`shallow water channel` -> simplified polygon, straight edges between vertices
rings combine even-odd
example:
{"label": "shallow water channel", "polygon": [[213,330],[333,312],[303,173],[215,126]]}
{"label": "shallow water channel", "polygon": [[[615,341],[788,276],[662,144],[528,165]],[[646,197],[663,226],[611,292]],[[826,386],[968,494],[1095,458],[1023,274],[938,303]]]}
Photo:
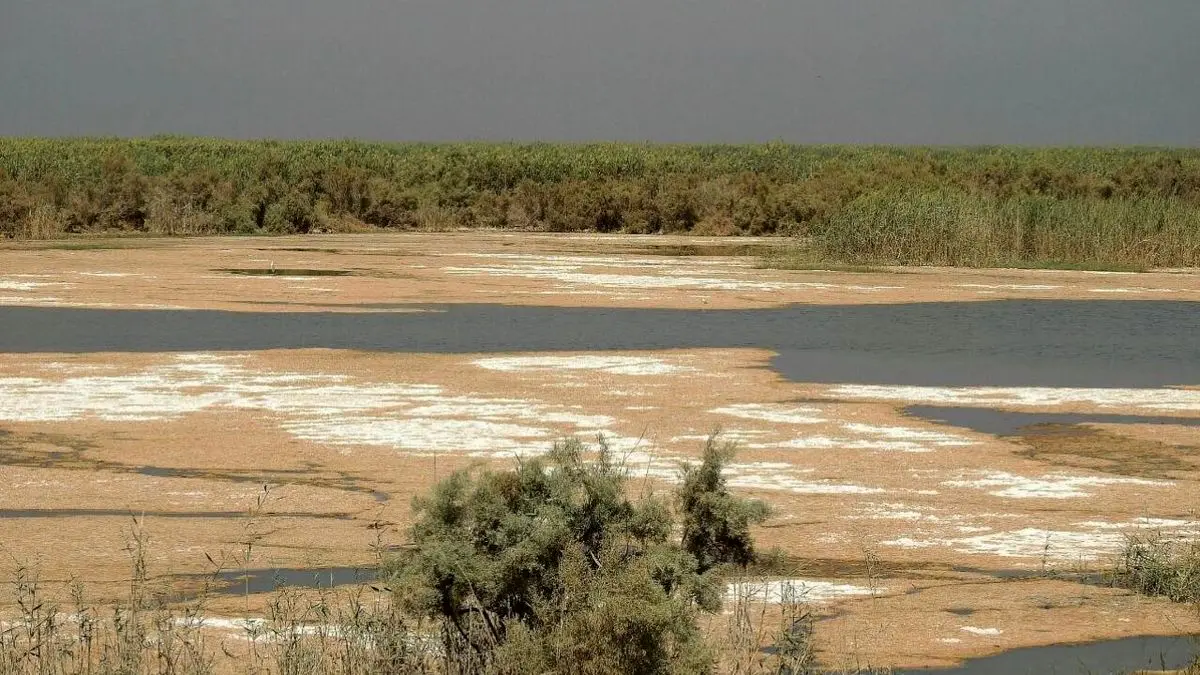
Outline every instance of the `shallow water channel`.
{"label": "shallow water channel", "polygon": [[1000,410],[989,408],[914,405],[901,409],[905,414],[922,419],[938,423],[970,429],[977,432],[998,436],[1012,436],[1054,432],[1066,427],[1084,424],[1156,424],[1200,427],[1200,417],[1194,418],[1163,416],[1116,414],[1049,413]]}
{"label": "shallow water channel", "polygon": [[691,310],[453,305],[425,306],[422,313],[287,313],[178,310],[121,310],[0,306],[0,353],[244,351],[298,348],[327,348],[375,351],[456,353],[758,347],[777,351],[771,366],[793,381],[806,382],[946,386],[1153,387],[1200,384],[1200,303],[1143,301],[1011,301],[880,305],[806,306],[750,310]]}
{"label": "shallow water channel", "polygon": [[1171,670],[1187,666],[1198,653],[1196,638],[1181,637],[1145,636],[1073,645],[1055,645],[1011,650],[989,657],[969,660],[959,667],[940,669],[918,669],[893,671],[895,675],[1114,675],[1144,670]]}

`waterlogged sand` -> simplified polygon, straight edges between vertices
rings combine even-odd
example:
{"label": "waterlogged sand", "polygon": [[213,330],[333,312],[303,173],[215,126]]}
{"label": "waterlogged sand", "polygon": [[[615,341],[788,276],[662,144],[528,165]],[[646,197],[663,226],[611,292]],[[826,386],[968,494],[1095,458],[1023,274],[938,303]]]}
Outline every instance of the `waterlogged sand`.
{"label": "waterlogged sand", "polygon": [[[803,303],[881,303],[1015,298],[1130,299],[1174,299],[1200,301],[1200,274],[1185,272],[1130,273],[922,268],[865,273],[757,270],[757,257],[744,255],[690,255],[696,253],[755,254],[785,245],[787,240],[752,238],[718,239],[692,237],[544,235],[471,232],[454,234],[325,235],[308,237],[82,240],[68,244],[0,243],[0,305],[148,308],[183,307],[240,310],[286,309],[292,311],[396,311],[425,303],[493,303],[540,305],[701,308],[748,308]],[[265,276],[235,274],[227,270],[280,272]],[[345,273],[341,276],[304,276],[312,270]]]}
{"label": "waterlogged sand", "polygon": [[[1043,575],[1102,569],[1131,532],[1200,536],[1200,428],[1176,425],[1108,424],[1067,428],[1057,435],[1001,438],[907,417],[899,409],[917,403],[1053,412],[1124,413],[1186,418],[1200,416],[1200,389],[941,388],[789,383],[767,368],[771,352],[755,349],[441,355],[361,353],[314,349],[242,353],[0,355],[0,538],[9,561],[35,564],[52,587],[77,575],[98,598],[120,594],[128,576],[127,542],[137,513],[149,541],[150,572],[183,576],[212,571],[213,565],[294,568],[370,564],[374,547],[401,543],[411,497],[457,468],[485,462],[499,466],[543,452],[561,436],[604,437],[646,489],[664,489],[716,428],[742,448],[729,472],[732,486],[770,502],[775,513],[758,534],[766,546],[780,546],[801,565],[801,576],[735,588],[769,604],[797,595],[829,618],[818,623],[817,640],[829,664],[936,665],[1022,646],[1200,630],[1195,615],[1184,607]],[[1177,273],[1138,275],[1002,271],[934,271],[870,274],[763,271],[746,258],[644,255],[651,245],[710,245],[700,240],[459,235],[138,241],[131,250],[0,250],[0,304],[357,311],[414,310],[413,303],[482,302],[603,306],[752,307],[801,302],[889,302],[1034,297],[1168,297],[1200,300],[1200,276]],[[208,606],[212,631],[236,640],[245,617],[263,616],[266,599],[221,599]],[[250,277],[213,269],[268,267],[353,270],[351,277]]]}

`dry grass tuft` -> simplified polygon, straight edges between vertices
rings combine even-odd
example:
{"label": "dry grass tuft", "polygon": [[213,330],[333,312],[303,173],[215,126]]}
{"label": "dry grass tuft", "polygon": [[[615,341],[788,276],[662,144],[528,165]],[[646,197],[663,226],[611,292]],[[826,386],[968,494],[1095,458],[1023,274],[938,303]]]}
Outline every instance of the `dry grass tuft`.
{"label": "dry grass tuft", "polygon": [[1200,609],[1200,540],[1183,540],[1166,537],[1161,533],[1155,532],[1142,535],[1131,535],[1111,574],[1114,584],[1144,595],[1165,597],[1175,602],[1196,604]]}

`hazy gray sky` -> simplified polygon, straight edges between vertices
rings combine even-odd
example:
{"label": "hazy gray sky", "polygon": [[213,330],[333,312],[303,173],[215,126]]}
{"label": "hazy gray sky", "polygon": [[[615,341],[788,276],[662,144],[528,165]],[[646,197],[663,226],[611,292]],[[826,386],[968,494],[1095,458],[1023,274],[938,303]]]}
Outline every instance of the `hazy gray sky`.
{"label": "hazy gray sky", "polygon": [[863,142],[875,143],[1200,144],[1200,0],[0,0],[0,135],[140,135],[172,133],[251,137],[353,137],[400,140],[446,139]]}

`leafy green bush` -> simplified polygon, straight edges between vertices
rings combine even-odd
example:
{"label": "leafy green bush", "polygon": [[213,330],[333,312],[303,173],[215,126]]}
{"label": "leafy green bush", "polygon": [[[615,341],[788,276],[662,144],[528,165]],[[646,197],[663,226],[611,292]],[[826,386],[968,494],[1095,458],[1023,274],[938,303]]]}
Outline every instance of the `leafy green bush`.
{"label": "leafy green bush", "polygon": [[263,214],[262,227],[266,232],[276,234],[301,234],[308,233],[316,229],[320,221],[315,205],[304,194],[297,191],[291,191],[267,206]]}
{"label": "leafy green bush", "polygon": [[558,443],[547,456],[523,462],[511,472],[456,473],[436,486],[430,497],[416,500],[411,550],[391,562],[390,576],[398,604],[413,614],[440,621],[447,654],[460,654],[462,672],[701,673],[713,670],[714,657],[701,638],[697,625],[697,613],[717,611],[724,591],[721,574],[726,564],[746,564],[755,558],[749,527],[766,517],[765,506],[732,496],[719,476],[732,451],[711,441],[699,466],[686,468],[676,499],[682,518],[682,537],[669,503],[652,495],[631,500],[623,467],[601,440],[593,460],[579,441]]}
{"label": "leafy green bush", "polygon": [[766,504],[760,501],[748,500],[734,496],[728,490],[723,468],[733,457],[735,447],[727,444],[723,445],[710,438],[705,447],[700,464],[686,464],[683,468],[683,481],[677,492],[678,510],[682,517],[682,545],[684,550],[695,558],[701,574],[726,563],[733,563],[744,567],[755,561],[756,553],[750,527],[764,521],[769,514]]}

